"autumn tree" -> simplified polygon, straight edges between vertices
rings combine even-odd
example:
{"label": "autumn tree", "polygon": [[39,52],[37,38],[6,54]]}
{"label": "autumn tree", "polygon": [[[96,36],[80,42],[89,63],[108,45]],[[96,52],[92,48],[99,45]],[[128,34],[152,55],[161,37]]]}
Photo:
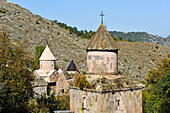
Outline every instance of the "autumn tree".
{"label": "autumn tree", "polygon": [[146,80],[147,82],[147,86],[148,88],[144,91],[143,92],[143,111],[149,113],[169,113],[170,109],[170,76],[170,55],[168,55],[168,58],[164,59],[162,59],[162,62],[157,64],[157,70],[150,70],[148,75],[147,76]]}
{"label": "autumn tree", "polygon": [[1,112],[7,113],[11,113],[22,112],[22,113],[29,112],[28,103],[29,99],[33,97],[33,89],[31,83],[33,79],[33,77],[30,72],[26,67],[26,64],[30,62],[31,62],[31,60],[28,54],[29,53],[25,51],[25,47],[20,45],[21,46],[15,46],[11,45],[10,41],[8,38],[7,32],[2,28],[1,30],[0,28],[0,83],[2,87],[1,86],[0,93],[0,104]]}
{"label": "autumn tree", "polygon": [[74,85],[78,87],[82,90],[84,88],[89,88],[90,86],[90,84],[86,78],[85,75],[81,76],[83,75],[78,75],[80,76],[77,76],[75,80],[75,84]]}

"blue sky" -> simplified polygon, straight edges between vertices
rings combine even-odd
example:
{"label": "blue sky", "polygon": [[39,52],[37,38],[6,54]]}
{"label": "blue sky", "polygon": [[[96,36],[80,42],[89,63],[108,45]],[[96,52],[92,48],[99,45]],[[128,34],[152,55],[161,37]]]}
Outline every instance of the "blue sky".
{"label": "blue sky", "polygon": [[102,10],[105,14],[104,19],[104,23],[109,31],[115,31],[132,32],[132,31],[136,32],[140,31],[142,32],[144,31],[154,35],[158,35],[163,37],[167,37],[170,33],[170,0],[7,0],[10,2],[20,5],[25,8],[29,10],[33,13],[41,16],[47,19],[52,20],[57,20],[71,26],[76,27],[80,30],[91,30],[96,31],[99,26],[101,22],[100,17],[99,15]]}

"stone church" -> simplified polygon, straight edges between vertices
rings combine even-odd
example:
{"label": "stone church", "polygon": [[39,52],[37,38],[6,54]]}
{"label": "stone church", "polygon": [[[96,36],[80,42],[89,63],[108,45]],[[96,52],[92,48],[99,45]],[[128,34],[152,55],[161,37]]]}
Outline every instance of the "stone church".
{"label": "stone church", "polygon": [[[40,69],[34,71],[34,76],[36,80],[34,84],[35,90],[34,90],[37,94],[41,95],[43,92],[48,95],[51,93],[52,93],[56,94],[60,92],[64,92],[64,88],[66,92],[66,90],[68,86],[65,76],[61,72],[59,73],[55,68],[56,59],[55,58],[50,49],[47,45],[40,58],[39,57],[40,65]],[[42,85],[39,85],[40,84]]]}
{"label": "stone church", "polygon": [[86,49],[87,53],[87,73],[86,77],[87,79],[90,83],[93,88],[88,88],[90,89],[85,88],[81,90],[77,87],[71,87],[70,85],[70,110],[74,112],[75,113],[142,113],[142,88],[144,87],[139,86],[133,82],[133,80],[128,79],[118,74],[118,51],[119,49],[112,37],[107,30],[102,21],[100,26],[96,32],[91,39]]}

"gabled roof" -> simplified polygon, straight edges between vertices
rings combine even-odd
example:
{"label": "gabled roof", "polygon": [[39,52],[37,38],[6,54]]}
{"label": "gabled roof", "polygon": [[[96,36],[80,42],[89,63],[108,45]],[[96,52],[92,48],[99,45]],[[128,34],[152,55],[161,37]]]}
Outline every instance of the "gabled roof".
{"label": "gabled roof", "polygon": [[102,22],[101,24],[97,31],[93,36],[90,41],[90,42],[87,47],[86,50],[117,50],[119,49],[116,44],[116,43],[113,39],[112,37],[103,24]]}
{"label": "gabled roof", "polygon": [[39,59],[40,60],[56,60],[54,56],[48,46],[47,44],[46,47],[41,56]]}
{"label": "gabled roof", "polygon": [[40,70],[35,70],[41,78],[42,75],[42,77],[46,76],[50,77],[56,70],[46,71],[48,72],[38,69]]}
{"label": "gabled roof", "polygon": [[77,70],[79,72],[76,65],[75,64],[73,60],[72,60],[69,65],[66,71],[76,71]]}

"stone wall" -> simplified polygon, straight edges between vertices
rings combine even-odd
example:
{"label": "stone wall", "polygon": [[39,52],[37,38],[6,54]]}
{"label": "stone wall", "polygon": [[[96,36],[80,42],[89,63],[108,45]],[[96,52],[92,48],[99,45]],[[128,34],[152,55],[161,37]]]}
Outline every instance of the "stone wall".
{"label": "stone wall", "polygon": [[39,97],[44,94],[45,95],[47,95],[47,87],[49,86],[45,85],[41,85],[43,86],[37,86],[33,88],[34,93],[34,97]]}
{"label": "stone wall", "polygon": [[68,84],[66,78],[64,74],[60,74],[60,75],[57,82],[56,83],[56,92],[57,94],[66,92],[68,88]]}
{"label": "stone wall", "polygon": [[[75,112],[73,113],[82,113],[80,112],[89,113],[142,113],[142,91],[141,89],[127,90],[121,91],[117,91],[111,92],[111,91],[100,93],[102,92],[92,91],[82,91],[77,88],[70,88],[70,110],[73,111]],[[84,112],[83,110],[84,108]]]}
{"label": "stone wall", "polygon": [[116,74],[117,72],[117,54],[114,52],[110,52],[102,51],[104,52],[98,51],[91,51],[87,53],[87,61],[88,73],[99,74]]}
{"label": "stone wall", "polygon": [[33,86],[34,88],[33,89],[34,93],[34,97],[40,97],[42,94],[47,95],[47,89],[48,85],[45,81],[44,79],[40,78],[34,78]]}

